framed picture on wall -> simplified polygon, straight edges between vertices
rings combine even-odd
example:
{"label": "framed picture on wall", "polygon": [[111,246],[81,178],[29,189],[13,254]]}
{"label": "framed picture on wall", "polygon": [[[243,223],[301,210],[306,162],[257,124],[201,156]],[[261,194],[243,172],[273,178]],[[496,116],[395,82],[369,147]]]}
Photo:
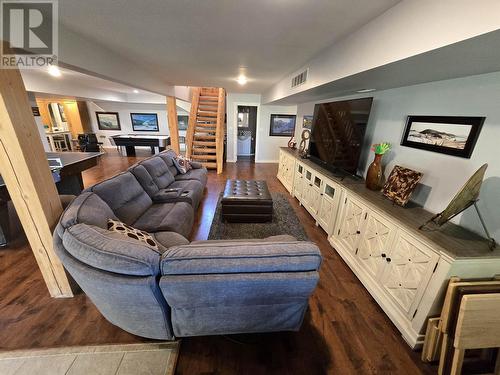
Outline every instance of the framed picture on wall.
{"label": "framed picture on wall", "polygon": [[296,115],[289,115],[271,114],[270,127],[270,131],[269,136],[283,136],[290,137],[294,135],[295,128],[296,122]]}
{"label": "framed picture on wall", "polygon": [[188,127],[189,117],[188,115],[178,115],[178,130],[187,130]]}
{"label": "framed picture on wall", "polygon": [[406,126],[401,145],[460,157],[466,158],[470,158],[486,117],[434,116],[408,116]]}
{"label": "framed picture on wall", "polygon": [[96,112],[96,115],[98,124],[98,128],[101,130],[121,130],[120,121],[118,112]]}
{"label": "framed picture on wall", "polygon": [[133,131],[152,131],[156,132],[159,131],[158,118],[156,113],[131,113],[131,119]]}
{"label": "framed picture on wall", "polygon": [[313,116],[311,115],[304,115],[303,118],[303,126],[302,124],[303,129],[307,129],[311,130],[312,128]]}

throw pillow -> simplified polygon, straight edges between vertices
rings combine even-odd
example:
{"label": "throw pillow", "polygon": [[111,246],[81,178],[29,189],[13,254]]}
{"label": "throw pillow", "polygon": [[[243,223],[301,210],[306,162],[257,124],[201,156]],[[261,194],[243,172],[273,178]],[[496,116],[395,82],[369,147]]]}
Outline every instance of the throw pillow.
{"label": "throw pillow", "polygon": [[177,169],[179,173],[184,174],[188,172],[192,167],[189,159],[188,159],[181,155],[176,155],[173,159],[174,164]]}
{"label": "throw pillow", "polygon": [[160,247],[151,234],[147,232],[139,230],[119,221],[111,219],[108,219],[107,226],[108,230],[122,234],[127,237],[142,242],[151,248],[158,251]]}

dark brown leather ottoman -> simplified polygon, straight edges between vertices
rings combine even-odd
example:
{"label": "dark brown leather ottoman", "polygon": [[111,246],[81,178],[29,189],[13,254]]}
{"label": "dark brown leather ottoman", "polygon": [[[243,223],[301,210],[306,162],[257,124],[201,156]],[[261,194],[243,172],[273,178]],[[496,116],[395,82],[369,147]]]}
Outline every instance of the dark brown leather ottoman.
{"label": "dark brown leather ottoman", "polygon": [[231,222],[245,222],[247,223],[272,221],[273,205],[272,198],[267,186],[266,181],[246,180],[227,180],[222,200],[221,199],[222,209],[222,219]]}

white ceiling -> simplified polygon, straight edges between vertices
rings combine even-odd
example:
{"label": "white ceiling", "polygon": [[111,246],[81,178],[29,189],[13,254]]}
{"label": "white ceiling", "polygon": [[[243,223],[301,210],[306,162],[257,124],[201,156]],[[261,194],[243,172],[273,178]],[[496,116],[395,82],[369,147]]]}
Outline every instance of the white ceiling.
{"label": "white ceiling", "polygon": [[[260,93],[300,66],[323,49],[375,18],[401,0],[141,0],[116,0],[112,1],[94,0],[65,0],[59,2],[59,19],[64,26],[121,56],[173,85],[208,86],[221,86],[232,92]],[[235,81],[243,66],[250,82],[244,87],[239,86]],[[81,61],[81,68],[85,69],[85,61]]]}
{"label": "white ceiling", "polygon": [[371,96],[372,93],[361,95],[356,91],[365,88],[375,89],[379,91],[393,88],[462,77],[482,74],[500,71],[500,31],[494,31],[415,56],[356,74],[309,89],[274,102],[276,104],[281,104],[285,105],[316,101],[332,98],[352,95],[361,96]]}
{"label": "white ceiling", "polygon": [[47,70],[43,69],[26,69],[20,71],[27,91],[46,94],[50,96],[55,96],[73,97],[77,98],[137,103],[151,103],[166,104],[166,97],[140,89],[138,93],[133,92],[136,88],[86,74],[67,69],[60,67],[61,77],[54,77],[49,75]]}

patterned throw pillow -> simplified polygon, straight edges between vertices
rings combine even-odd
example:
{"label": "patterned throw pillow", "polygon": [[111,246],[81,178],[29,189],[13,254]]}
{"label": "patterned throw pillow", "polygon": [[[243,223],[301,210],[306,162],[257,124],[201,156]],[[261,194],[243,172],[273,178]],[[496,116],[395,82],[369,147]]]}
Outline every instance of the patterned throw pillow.
{"label": "patterned throw pillow", "polygon": [[192,168],[190,160],[181,155],[178,155],[173,158],[174,165],[181,174],[183,174],[188,173],[186,172],[192,169]]}
{"label": "patterned throw pillow", "polygon": [[155,240],[151,234],[144,231],[139,230],[119,221],[111,219],[108,219],[107,228],[111,231],[119,233],[132,239],[134,239],[144,243],[149,247],[153,249],[158,251],[159,249],[158,243]]}
{"label": "patterned throw pillow", "polygon": [[392,171],[383,189],[383,194],[392,201],[401,206],[405,206],[409,200],[413,191],[422,177],[422,173],[406,168],[396,165]]}

